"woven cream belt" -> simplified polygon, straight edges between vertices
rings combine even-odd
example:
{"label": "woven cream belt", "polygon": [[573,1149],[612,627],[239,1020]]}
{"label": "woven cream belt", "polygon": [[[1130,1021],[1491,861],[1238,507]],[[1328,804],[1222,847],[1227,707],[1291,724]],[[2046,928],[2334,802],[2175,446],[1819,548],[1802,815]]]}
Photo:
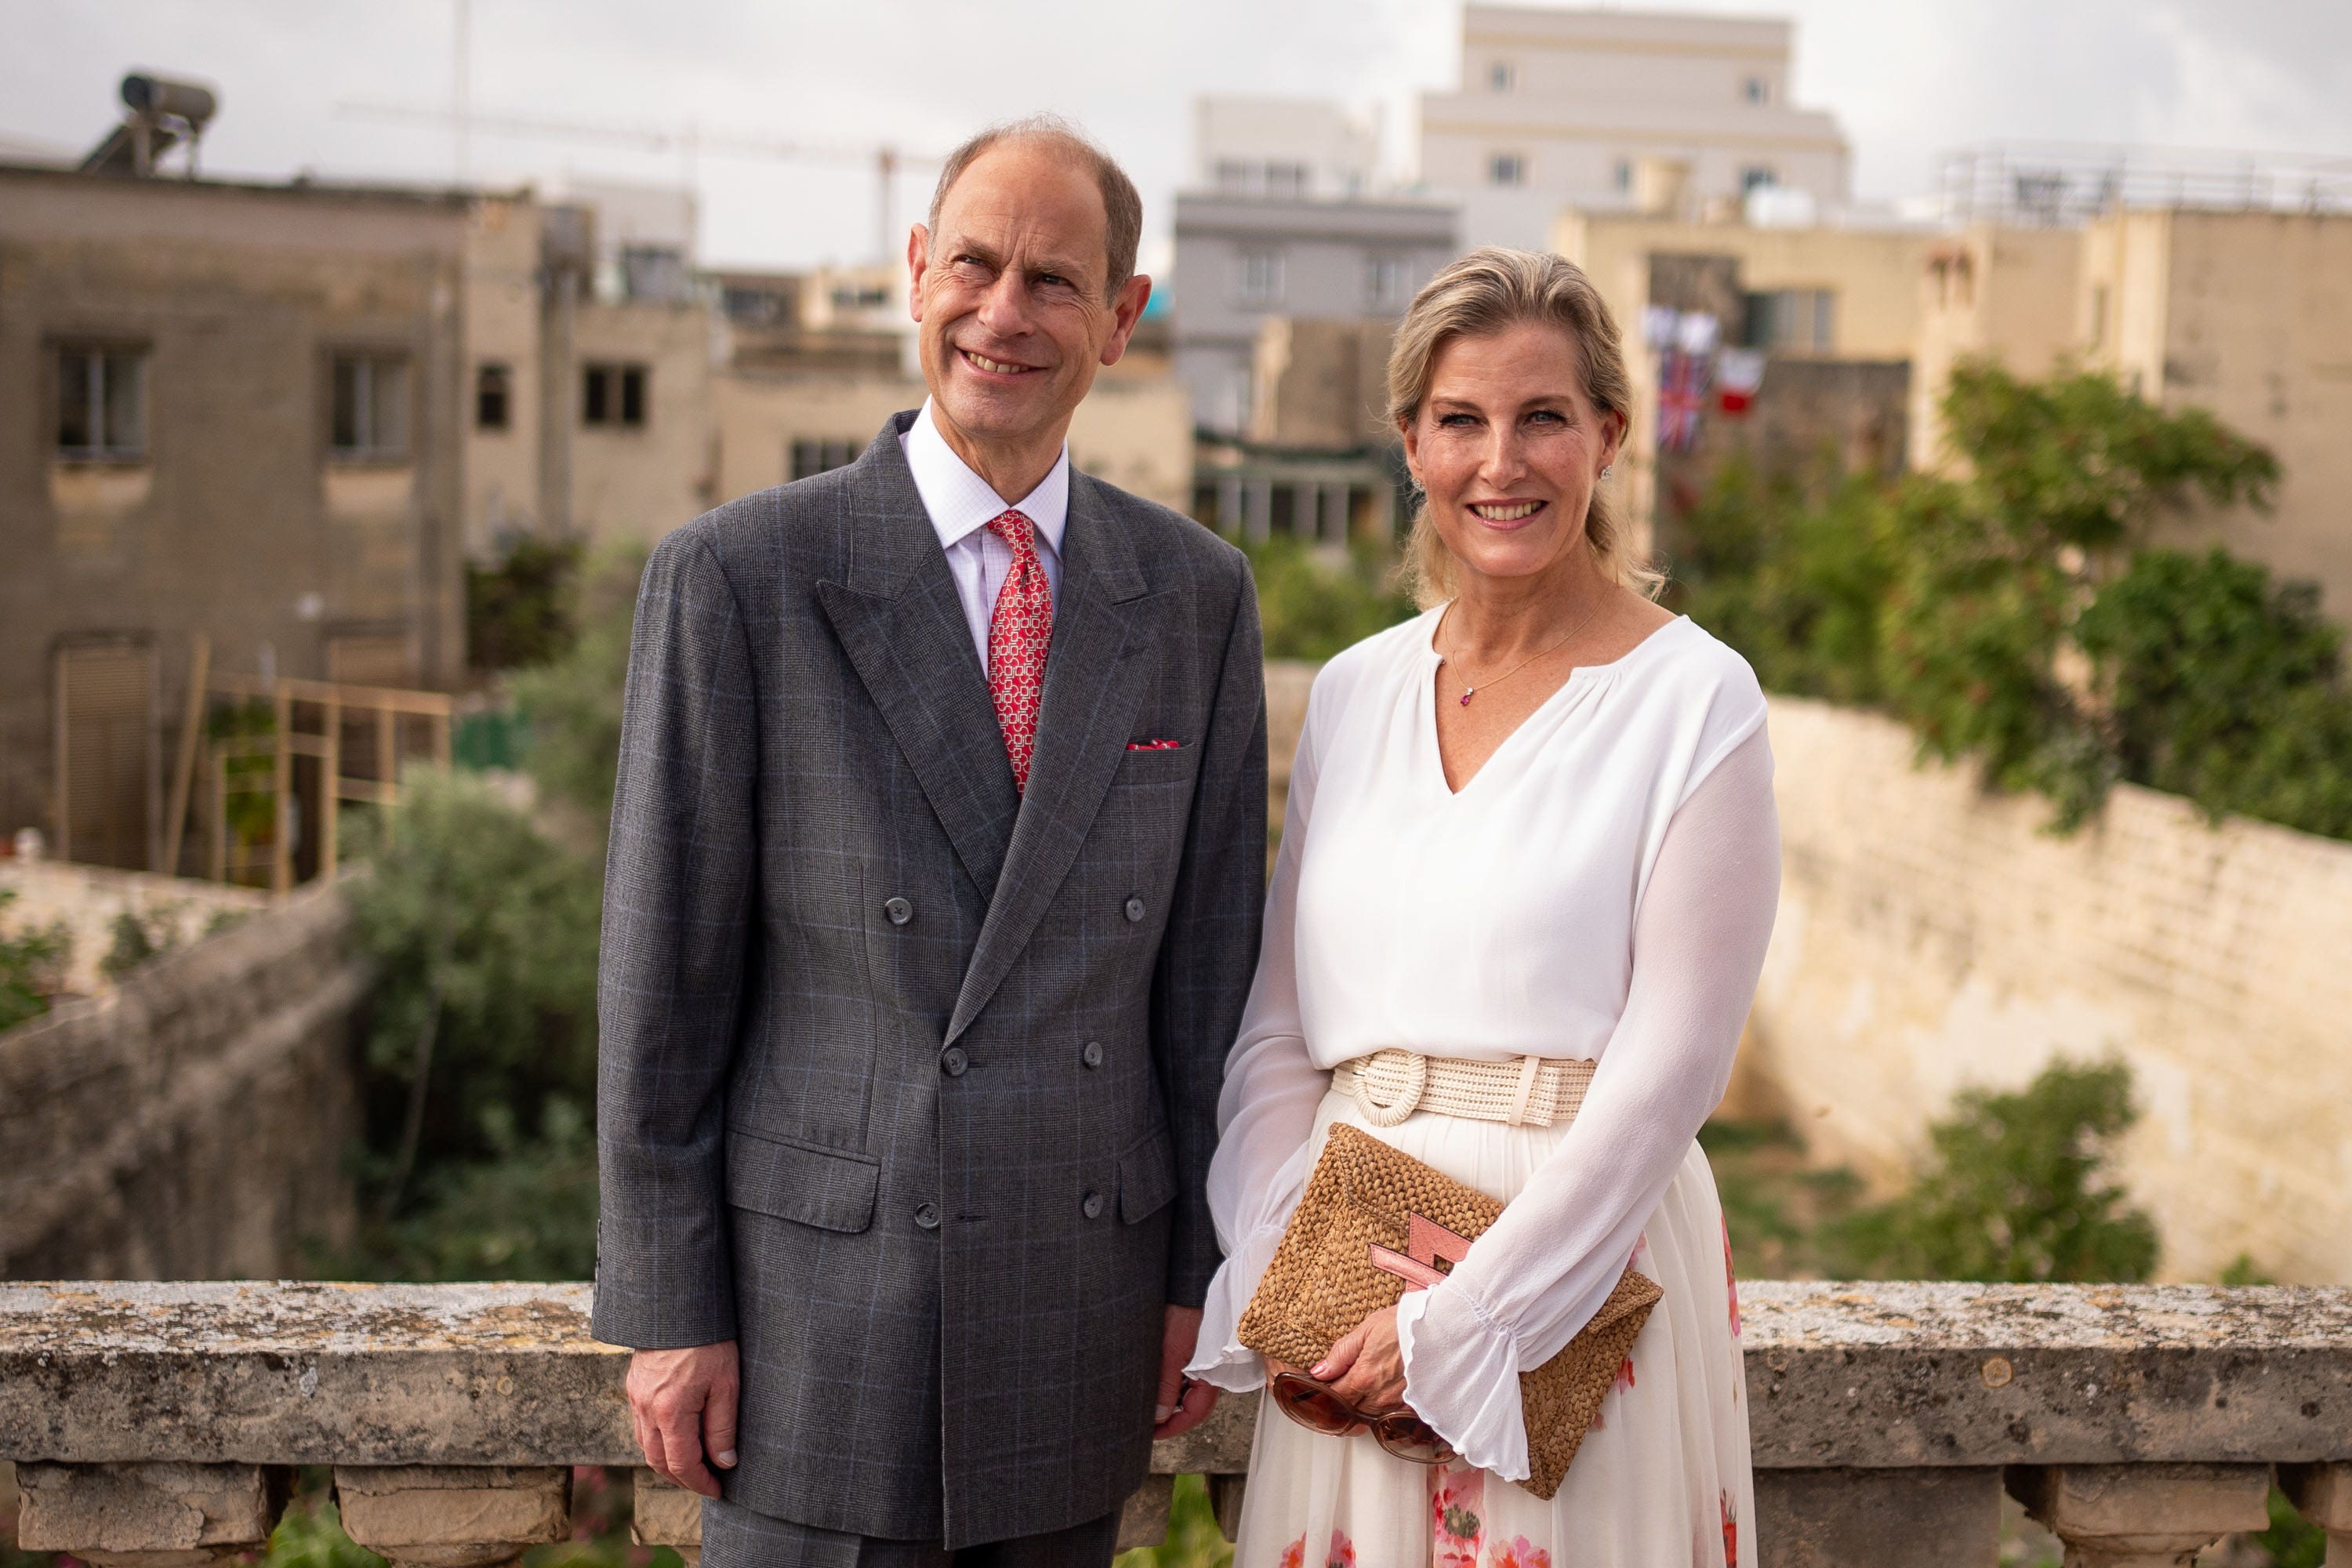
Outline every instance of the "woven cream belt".
{"label": "woven cream belt", "polygon": [[1393,1047],[1338,1064],[1333,1070],[1333,1089],[1354,1096],[1366,1120],[1375,1126],[1394,1126],[1417,1110],[1511,1124],[1546,1126],[1573,1119],[1598,1065],[1594,1061],[1524,1057],[1517,1061],[1495,1062],[1424,1056]]}

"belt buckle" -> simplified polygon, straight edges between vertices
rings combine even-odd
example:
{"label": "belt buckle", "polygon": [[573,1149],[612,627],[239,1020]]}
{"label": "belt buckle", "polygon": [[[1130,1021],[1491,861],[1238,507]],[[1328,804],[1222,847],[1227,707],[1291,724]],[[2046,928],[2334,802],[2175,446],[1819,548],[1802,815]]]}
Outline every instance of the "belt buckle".
{"label": "belt buckle", "polygon": [[[1419,1105],[1427,1083],[1428,1058],[1419,1054],[1390,1047],[1359,1061],[1356,1068],[1355,1097],[1366,1121],[1375,1127],[1392,1127],[1404,1121]],[[1375,1098],[1392,1091],[1391,1098]]]}

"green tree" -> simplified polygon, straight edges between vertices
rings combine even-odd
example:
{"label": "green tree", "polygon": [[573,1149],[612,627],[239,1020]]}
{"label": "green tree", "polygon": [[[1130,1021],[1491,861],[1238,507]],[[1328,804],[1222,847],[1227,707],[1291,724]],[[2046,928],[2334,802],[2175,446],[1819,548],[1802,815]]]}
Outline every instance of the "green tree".
{"label": "green tree", "polygon": [[646,558],[641,548],[625,546],[592,561],[582,590],[579,633],[561,658],[511,675],[509,685],[529,731],[523,765],[549,797],[567,803],[593,819],[601,834],[610,817],[635,599]]}
{"label": "green tree", "polygon": [[360,937],[378,972],[366,1044],[365,1103],[371,1183],[384,1211],[398,1212],[414,1174],[446,1162],[502,1158],[545,1131],[551,1104],[593,1104],[594,1072],[593,1017],[599,887],[593,861],[552,843],[488,784],[475,776],[420,768],[410,772],[383,833],[352,847],[372,862],[372,873],[352,885]]}
{"label": "green tree", "polygon": [[2087,1067],[2059,1060],[2021,1091],[1963,1090],[1950,1113],[1929,1126],[1929,1153],[1908,1189],[1887,1202],[1861,1209],[1836,1223],[1832,1245],[1849,1272],[1864,1277],[2021,1282],[2071,1281],[2133,1282],[2148,1279],[2158,1260],[2158,1238],[2154,1224],[2101,1169],[2115,1142],[2135,1121],[2128,1068],[2118,1062]]}
{"label": "green tree", "polygon": [[576,633],[576,597],[582,551],[577,542],[549,542],[525,538],[515,542],[493,565],[467,564],[466,574],[468,659],[477,668],[497,670],[551,662],[568,650]]}
{"label": "green tree", "polygon": [[1373,549],[1346,552],[1313,551],[1294,537],[1278,536],[1247,547],[1257,591],[1265,654],[1269,658],[1325,659],[1366,637],[1416,615],[1416,606],[1396,585],[1396,563],[1391,552]]}

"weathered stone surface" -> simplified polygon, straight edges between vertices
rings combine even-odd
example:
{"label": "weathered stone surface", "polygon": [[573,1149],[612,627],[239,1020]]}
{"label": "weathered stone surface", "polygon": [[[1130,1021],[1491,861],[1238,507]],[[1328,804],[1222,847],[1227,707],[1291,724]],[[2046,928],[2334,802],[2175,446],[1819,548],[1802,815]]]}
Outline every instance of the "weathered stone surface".
{"label": "weathered stone surface", "polygon": [[569,1527],[571,1470],[567,1467],[337,1466],[335,1484],[343,1528],[352,1540],[403,1568],[478,1568],[512,1560],[529,1546],[564,1538]]}
{"label": "weathered stone surface", "polygon": [[268,1542],[289,1491],[286,1473],[257,1465],[141,1464],[18,1466],[17,1482],[23,1492],[17,1542],[26,1551],[70,1552],[96,1563],[143,1564],[154,1568],[222,1561]]}
{"label": "weathered stone surface", "polygon": [[1236,1541],[1246,1491],[1245,1475],[1211,1473],[1206,1478],[1209,1499],[1221,1532],[1228,1542]]}
{"label": "weathered stone surface", "polygon": [[1163,1472],[1148,1476],[1142,1487],[1128,1499],[1122,1510],[1117,1545],[1119,1551],[1162,1544],[1167,1535],[1173,1491],[1173,1477]]}
{"label": "weathered stone surface", "polygon": [[[84,1463],[142,1460],[257,1464],[638,1465],[621,1391],[628,1352],[589,1339],[585,1285],[117,1284],[0,1285],[0,1459]],[[2339,1288],[2076,1287],[1752,1282],[1742,1285],[1751,1431],[1759,1468],[1806,1469],[2147,1462],[2301,1462],[2352,1459],[2352,1289]],[[1244,1471],[1256,1402],[1227,1396],[1203,1426],[1156,1450],[1159,1473]]]}
{"label": "weathered stone surface", "polygon": [[634,1471],[633,1537],[638,1544],[699,1548],[702,1535],[702,1497],[674,1484],[648,1467],[639,1466]]}
{"label": "weathered stone surface", "polygon": [[375,1286],[272,1283],[106,1283],[66,1286],[0,1285],[0,1449],[8,1458],[87,1461],[157,1458],[268,1463],[631,1465],[639,1462],[621,1391],[628,1352],[589,1338],[586,1285]]}
{"label": "weathered stone surface", "polygon": [[1763,1468],[1885,1467],[2070,1462],[2301,1460],[2352,1457],[2352,1290],[2338,1287],[2004,1286],[1944,1283],[1741,1283],[1755,1463]]}
{"label": "weathered stone surface", "polygon": [[2065,1543],[2067,1568],[2149,1568],[2187,1563],[2227,1532],[2267,1528],[2268,1467],[2179,1464],[2142,1465],[2021,1467],[2009,1472],[2008,1486],[2034,1519]]}
{"label": "weathered stone surface", "polygon": [[1999,1544],[2002,1471],[1997,1468],[1933,1468],[1762,1470],[1756,1475],[1756,1538],[1762,1568],[1882,1568],[1892,1563],[1909,1568],[1984,1568],[1995,1561]]}
{"label": "weathered stone surface", "polygon": [[264,1277],[292,1266],[300,1240],[348,1241],[357,1213],[343,1151],[358,1127],[350,1029],[366,989],[366,969],[348,950],[352,914],[339,889],[321,887],[263,911],[235,929],[142,965],[106,995],[68,1003],[0,1037],[0,1274],[16,1279],[77,1275],[116,1279]]}

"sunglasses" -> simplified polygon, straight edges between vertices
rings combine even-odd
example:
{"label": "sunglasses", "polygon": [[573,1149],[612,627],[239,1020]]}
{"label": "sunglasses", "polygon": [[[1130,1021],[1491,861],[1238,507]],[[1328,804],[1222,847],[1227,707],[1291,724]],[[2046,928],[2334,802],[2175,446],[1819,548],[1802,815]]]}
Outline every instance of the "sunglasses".
{"label": "sunglasses", "polygon": [[1444,1465],[1458,1457],[1448,1442],[1407,1406],[1379,1410],[1361,1410],[1336,1394],[1328,1385],[1297,1372],[1283,1372],[1275,1378],[1270,1391],[1278,1408],[1293,1420],[1317,1433],[1344,1436],[1359,1427],[1367,1428],[1385,1451],[1408,1462],[1423,1465]]}

